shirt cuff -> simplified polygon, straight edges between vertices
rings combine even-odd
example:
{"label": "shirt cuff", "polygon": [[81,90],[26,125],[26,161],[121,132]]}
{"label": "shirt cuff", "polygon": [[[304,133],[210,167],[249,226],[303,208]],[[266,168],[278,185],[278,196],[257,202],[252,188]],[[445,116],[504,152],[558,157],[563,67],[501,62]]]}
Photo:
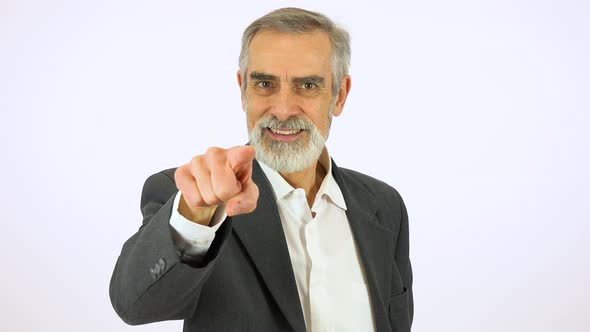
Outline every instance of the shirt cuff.
{"label": "shirt cuff", "polygon": [[186,261],[197,262],[203,259],[212,243],[216,232],[225,220],[227,215],[224,203],[217,207],[210,224],[215,226],[206,226],[191,221],[187,219],[178,212],[178,208],[182,192],[178,191],[174,200],[172,212],[169,223],[172,229],[172,233],[175,247],[181,259]]}

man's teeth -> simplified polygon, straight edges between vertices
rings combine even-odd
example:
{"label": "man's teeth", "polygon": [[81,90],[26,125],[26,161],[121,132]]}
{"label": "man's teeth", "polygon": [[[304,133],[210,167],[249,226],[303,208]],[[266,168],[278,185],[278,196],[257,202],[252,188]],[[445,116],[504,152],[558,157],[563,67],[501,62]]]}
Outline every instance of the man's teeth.
{"label": "man's teeth", "polygon": [[301,131],[300,129],[289,129],[287,130],[283,129],[269,128],[272,132],[277,134],[284,135],[292,135],[297,133]]}

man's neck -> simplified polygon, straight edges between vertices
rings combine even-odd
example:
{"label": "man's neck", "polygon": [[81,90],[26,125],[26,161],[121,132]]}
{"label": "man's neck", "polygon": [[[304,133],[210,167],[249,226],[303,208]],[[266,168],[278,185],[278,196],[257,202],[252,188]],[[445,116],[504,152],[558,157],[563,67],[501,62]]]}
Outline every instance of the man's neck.
{"label": "man's neck", "polygon": [[305,190],[307,200],[308,204],[311,208],[315,199],[315,197],[326,174],[326,170],[319,161],[318,161],[309,167],[300,171],[293,173],[280,173],[283,178],[294,188],[301,188]]}

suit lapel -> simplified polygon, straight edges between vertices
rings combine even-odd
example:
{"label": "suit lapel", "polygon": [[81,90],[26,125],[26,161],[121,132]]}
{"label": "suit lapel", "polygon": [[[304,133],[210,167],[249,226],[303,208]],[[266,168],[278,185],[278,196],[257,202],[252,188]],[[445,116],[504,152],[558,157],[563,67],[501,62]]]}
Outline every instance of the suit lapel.
{"label": "suit lapel", "polygon": [[233,227],[237,235],[247,251],[279,307],[295,331],[306,331],[305,324],[291,262],[286,241],[274,195],[271,186],[257,162],[253,162],[253,181],[259,186],[259,197],[256,210],[252,213],[233,217]]}
{"label": "suit lapel", "polygon": [[368,192],[365,187],[352,179],[348,178],[337,167],[332,160],[333,175],[341,190],[347,206],[346,214],[348,219],[356,246],[359,252],[368,283],[375,321],[376,331],[391,331],[388,314],[385,310],[384,301],[389,299],[390,290],[391,266],[394,252],[393,243],[393,234],[390,230],[379,224],[374,194]]}

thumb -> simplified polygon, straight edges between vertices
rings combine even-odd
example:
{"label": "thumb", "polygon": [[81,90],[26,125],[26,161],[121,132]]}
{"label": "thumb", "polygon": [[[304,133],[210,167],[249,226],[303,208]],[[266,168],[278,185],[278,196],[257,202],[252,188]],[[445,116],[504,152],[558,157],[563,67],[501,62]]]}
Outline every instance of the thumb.
{"label": "thumb", "polygon": [[252,162],[255,156],[255,151],[254,147],[250,146],[238,146],[229,149],[227,159],[238,180],[243,183],[251,177],[252,167]]}

